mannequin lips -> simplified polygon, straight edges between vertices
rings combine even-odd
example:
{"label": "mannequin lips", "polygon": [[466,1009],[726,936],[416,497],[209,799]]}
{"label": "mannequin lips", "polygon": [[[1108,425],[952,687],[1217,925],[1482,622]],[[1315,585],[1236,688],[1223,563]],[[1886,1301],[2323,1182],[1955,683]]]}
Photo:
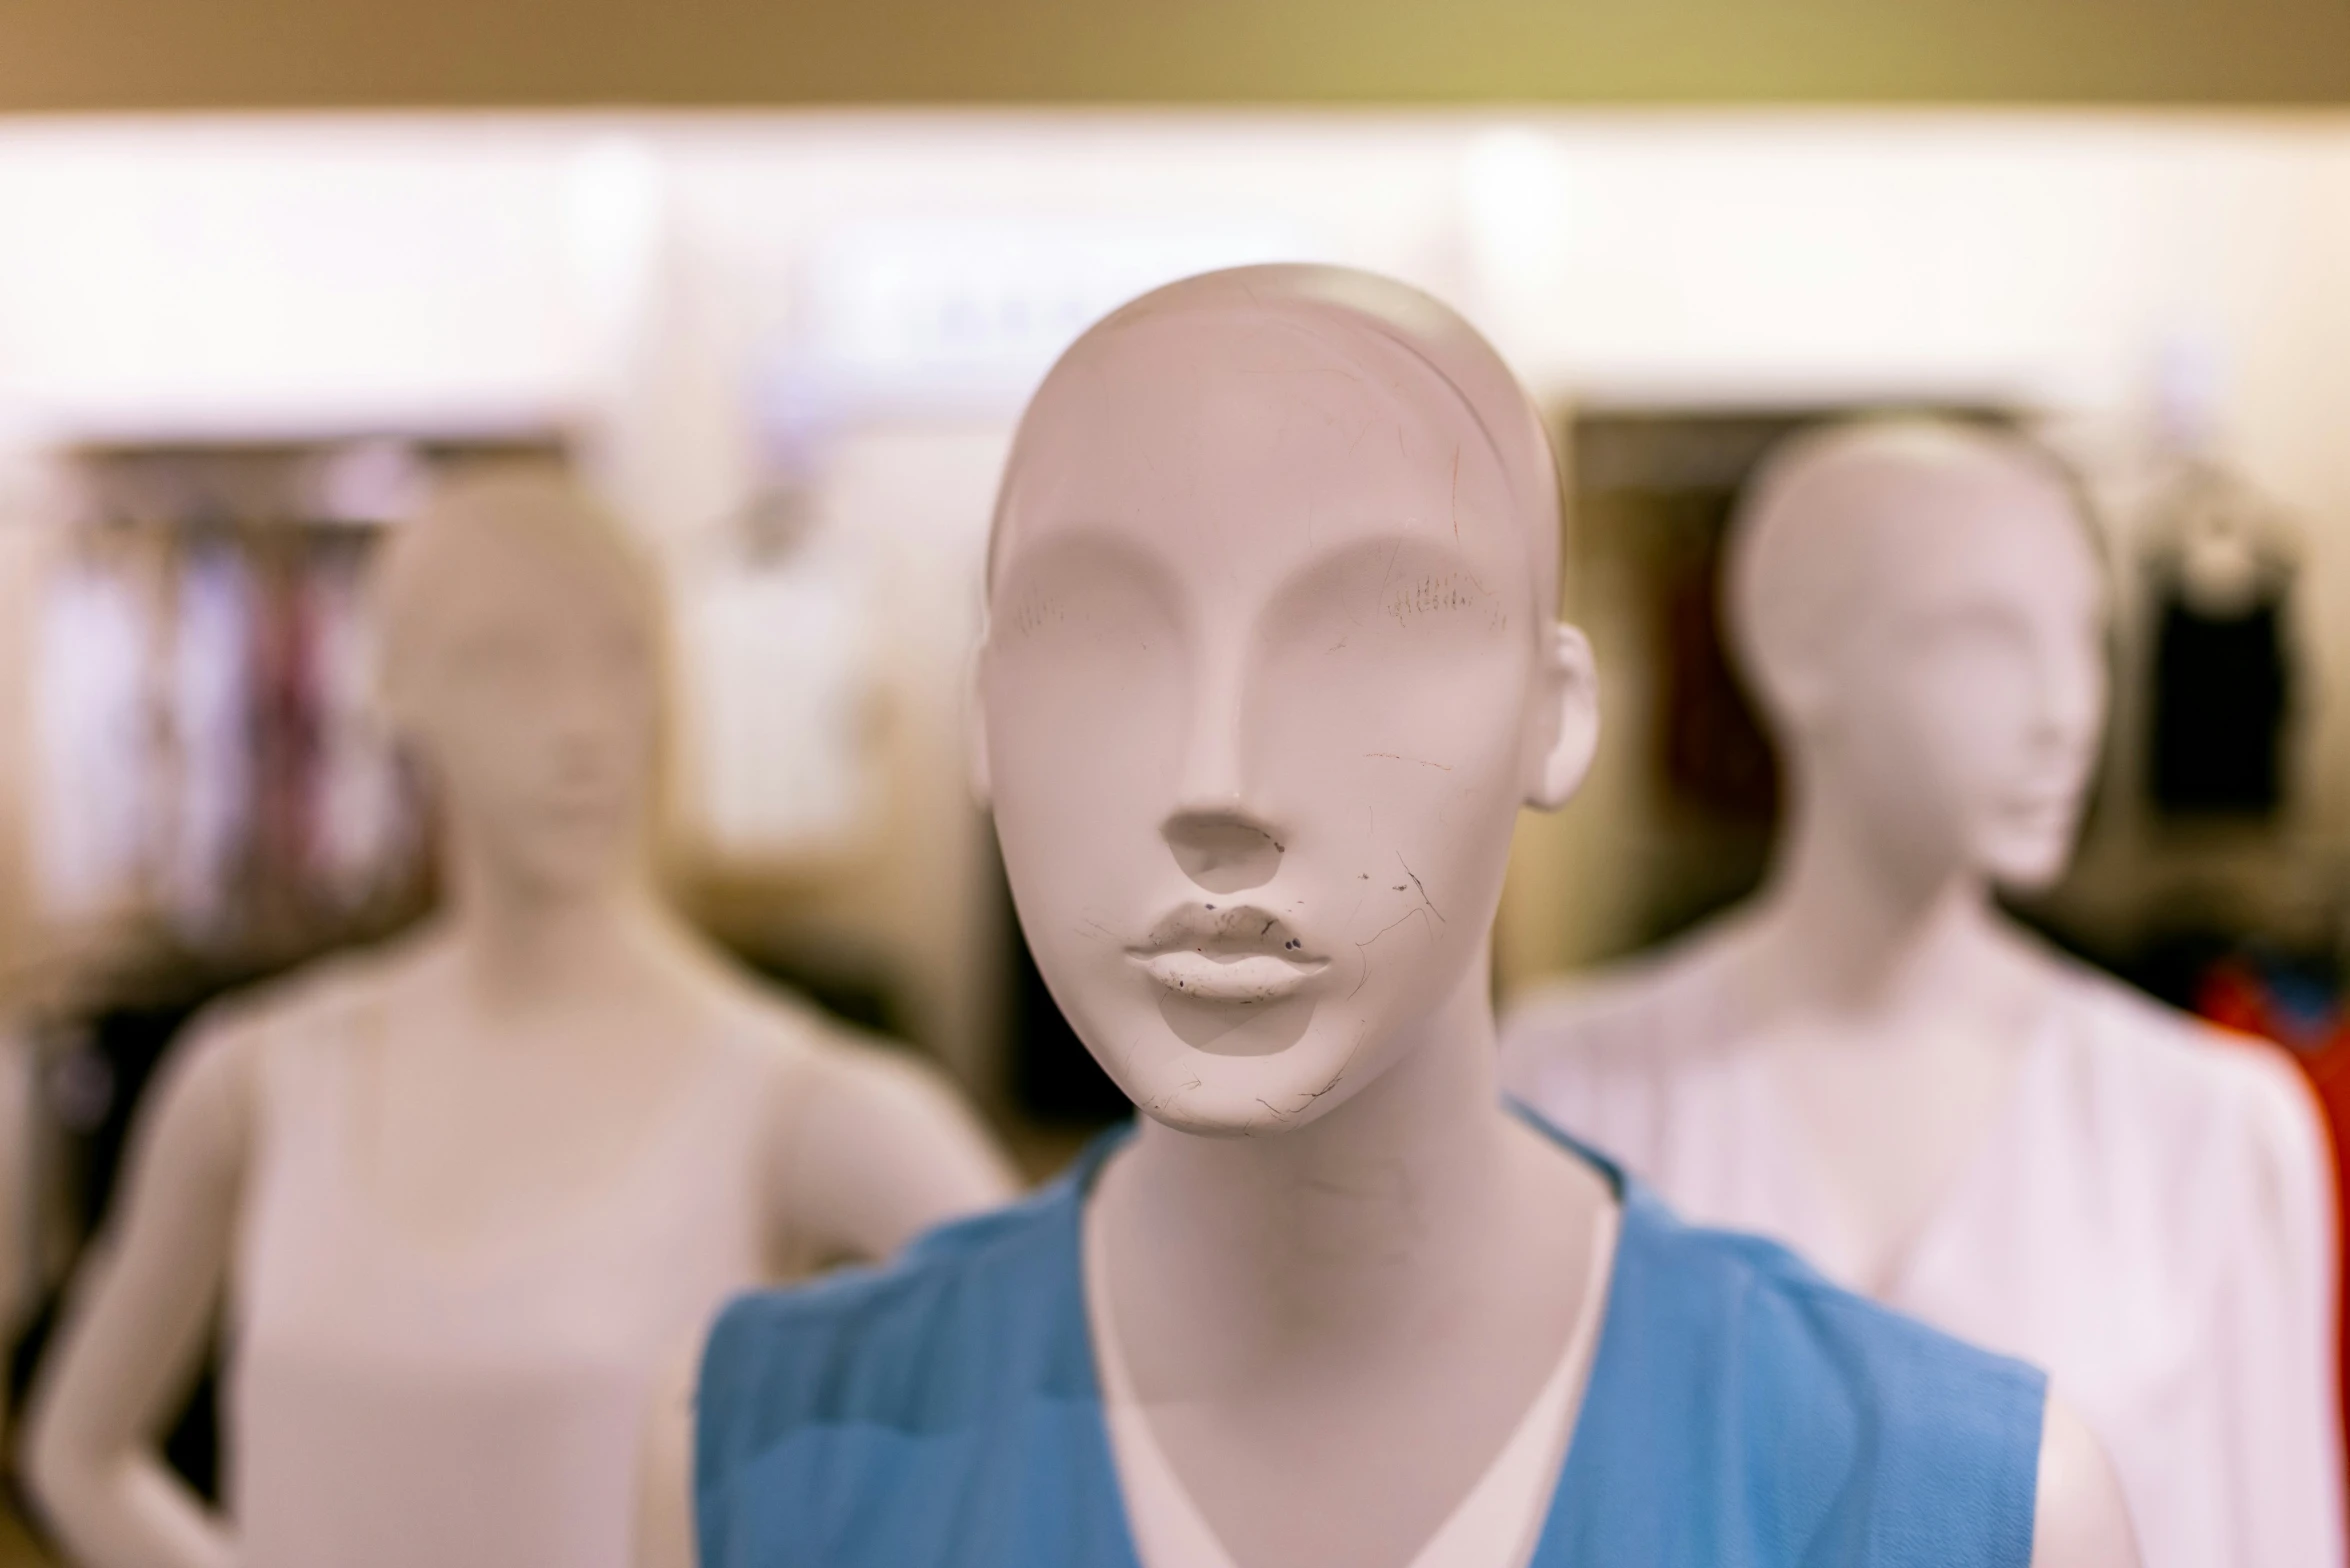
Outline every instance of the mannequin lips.
{"label": "mannequin lips", "polygon": [[1129,958],[1167,990],[1207,1002],[1267,1003],[1293,993],[1327,966],[1327,960],[1307,951],[1301,938],[1279,917],[1261,907],[1246,905],[1215,907],[1200,905],[1182,907],[1160,920],[1144,943],[1129,949]]}

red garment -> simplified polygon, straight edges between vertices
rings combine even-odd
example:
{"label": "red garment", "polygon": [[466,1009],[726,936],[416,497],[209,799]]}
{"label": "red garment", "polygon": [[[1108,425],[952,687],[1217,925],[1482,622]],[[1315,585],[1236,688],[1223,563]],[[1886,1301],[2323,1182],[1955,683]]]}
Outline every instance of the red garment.
{"label": "red garment", "polygon": [[2350,1020],[2337,1011],[2317,1024],[2294,1017],[2278,1006],[2273,993],[2251,966],[2231,958],[2212,967],[2198,987],[2195,1010],[2214,1023],[2276,1043],[2300,1066],[2318,1103],[2332,1154],[2335,1179],[2337,1364],[2336,1372],[2346,1423],[2350,1423],[2350,1317],[2341,1307],[2350,1297],[2350,1250],[2344,1246],[2343,1215],[2350,1210],[2350,1172],[2340,1155],[2350,1144]]}

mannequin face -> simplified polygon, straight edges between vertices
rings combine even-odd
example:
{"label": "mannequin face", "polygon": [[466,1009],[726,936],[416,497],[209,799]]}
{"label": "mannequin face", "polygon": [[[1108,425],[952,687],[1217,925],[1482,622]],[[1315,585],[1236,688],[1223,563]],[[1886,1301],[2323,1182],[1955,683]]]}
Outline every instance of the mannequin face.
{"label": "mannequin face", "polygon": [[1294,329],[1210,318],[1134,326],[1084,348],[1085,374],[1056,378],[1032,409],[999,528],[988,637],[979,669],[987,769],[1007,870],[1026,934],[1055,997],[1102,1064],[1147,1114],[1192,1132],[1274,1132],[1323,1115],[1384,1068],[1409,1030],[1464,984],[1483,984],[1481,960],[1530,763],[1558,728],[1539,713],[1560,685],[1543,671],[1527,553],[1499,465],[1468,414],[1428,369],[1379,342],[1344,357]]}
{"label": "mannequin face", "polygon": [[573,896],[607,885],[633,865],[648,801],[655,751],[657,694],[651,648],[641,613],[610,567],[563,546],[518,535],[473,541],[438,564],[423,621],[403,641],[389,682],[396,723],[432,775],[457,854],[506,886],[541,896]]}
{"label": "mannequin face", "polygon": [[1823,646],[1819,700],[1805,757],[1820,785],[1890,860],[1930,877],[1960,868],[2023,891],[2045,886],[2063,871],[2071,850],[2103,723],[2107,692],[2103,575],[2068,496],[2036,475],[1987,474],[1935,494],[1881,495],[1876,503],[1909,509],[1908,526],[1879,530],[1872,572],[1857,616]]}

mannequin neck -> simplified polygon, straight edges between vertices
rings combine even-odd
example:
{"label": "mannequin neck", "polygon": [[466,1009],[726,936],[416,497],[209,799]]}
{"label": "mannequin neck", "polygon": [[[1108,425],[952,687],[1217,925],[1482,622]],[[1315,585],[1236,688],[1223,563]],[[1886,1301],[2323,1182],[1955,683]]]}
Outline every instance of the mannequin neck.
{"label": "mannequin neck", "polygon": [[1411,1025],[1387,1069],[1343,1103],[1295,1130],[1250,1137],[1212,1137],[1182,1132],[1145,1118],[1117,1177],[1125,1189],[1120,1236],[1146,1237],[1167,1255],[1151,1274],[1189,1279],[1233,1333],[1251,1340],[1308,1338],[1325,1351],[1349,1339],[1374,1338],[1413,1318],[1428,1297],[1480,1276],[1495,1247],[1507,1247],[1510,1125],[1499,1108],[1487,963],[1479,962],[1435,1009]]}
{"label": "mannequin neck", "polygon": [[677,944],[670,920],[641,874],[622,874],[583,888],[550,889],[495,875],[477,863],[452,865],[453,898],[442,928],[456,962],[456,978],[469,1006],[491,1014],[604,1009],[620,999],[642,997],[673,965]]}
{"label": "mannequin neck", "polygon": [[1743,983],[1759,1014],[1874,1022],[1906,1016],[1963,1022],[2008,991],[2024,950],[1995,904],[1987,877],[1971,865],[1922,853],[1914,842],[1893,853],[1870,838],[1861,812],[1840,805],[1832,788],[1799,787],[1771,874],[1753,907]]}

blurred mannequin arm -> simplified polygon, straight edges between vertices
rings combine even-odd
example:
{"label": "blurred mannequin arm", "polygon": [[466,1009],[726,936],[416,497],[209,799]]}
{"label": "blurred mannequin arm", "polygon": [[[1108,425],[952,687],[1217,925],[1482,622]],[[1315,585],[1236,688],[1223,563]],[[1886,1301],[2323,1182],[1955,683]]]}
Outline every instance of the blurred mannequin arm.
{"label": "blurred mannequin arm", "polygon": [[793,1074],[775,1172],[781,1228],[801,1247],[820,1258],[883,1259],[936,1223],[1005,1203],[1017,1192],[1017,1176],[971,1110],[934,1070],[894,1052],[858,1044],[828,1042]]}
{"label": "blurred mannequin arm", "polygon": [[2231,1490],[2227,1564],[2266,1568],[2332,1568],[2344,1560],[2343,1440],[2339,1405],[2336,1238],[2331,1159],[2319,1112],[2299,1072],[2266,1045],[2244,1047],[2250,1142],[2245,1196],[2233,1217],[2234,1254],[2217,1273],[2220,1289],[2207,1350],[2224,1371],[2227,1402],[2215,1452],[2226,1452],[2240,1481]]}
{"label": "blurred mannequin arm", "polygon": [[2046,1404],[2039,1462],[2031,1568],[2139,1568],[2140,1559],[2125,1501],[2102,1445],[2069,1406],[2052,1393]]}
{"label": "blurred mannequin arm", "polygon": [[237,1558],[232,1534],[162,1462],[155,1437],[198,1369],[231,1250],[252,1119],[252,1051],[238,1034],[206,1034],[184,1045],[142,1115],[115,1210],[76,1280],[64,1324],[40,1371],[27,1430],[27,1477],[43,1512],[76,1559],[92,1568],[231,1568]]}
{"label": "blurred mannequin arm", "polygon": [[695,1568],[695,1533],[692,1505],[693,1394],[700,1338],[698,1334],[671,1354],[657,1374],[648,1408],[640,1460],[635,1568]]}

